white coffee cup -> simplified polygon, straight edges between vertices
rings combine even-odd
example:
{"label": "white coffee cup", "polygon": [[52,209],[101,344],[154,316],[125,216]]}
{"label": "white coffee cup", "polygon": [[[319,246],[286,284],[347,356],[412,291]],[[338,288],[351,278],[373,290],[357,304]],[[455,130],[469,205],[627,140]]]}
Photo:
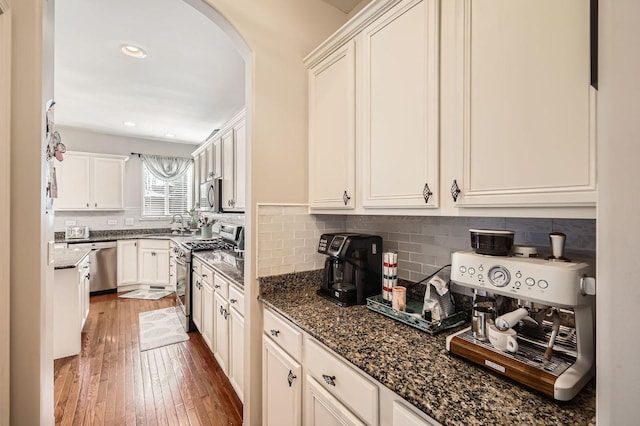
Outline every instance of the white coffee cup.
{"label": "white coffee cup", "polygon": [[518,351],[518,345],[516,335],[517,335],[516,331],[511,328],[503,331],[499,330],[494,324],[490,324],[488,328],[488,334],[489,340],[493,346],[497,349],[501,351],[506,351],[514,353]]}

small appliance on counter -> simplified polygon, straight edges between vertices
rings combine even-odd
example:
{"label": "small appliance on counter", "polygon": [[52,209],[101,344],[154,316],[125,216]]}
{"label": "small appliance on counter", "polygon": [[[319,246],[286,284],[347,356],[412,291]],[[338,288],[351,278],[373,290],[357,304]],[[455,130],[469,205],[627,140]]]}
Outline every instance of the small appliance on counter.
{"label": "small appliance on counter", "polygon": [[65,231],[65,239],[69,240],[72,239],[88,239],[90,236],[90,231],[88,226],[68,226]]}
{"label": "small appliance on counter", "polygon": [[341,306],[362,305],[367,304],[366,298],[380,293],[382,278],[382,238],[378,236],[353,233],[333,233],[321,235],[317,251],[328,256],[325,262],[322,287],[316,292],[321,296],[334,302]]}
{"label": "small appliance on counter", "polygon": [[[595,374],[595,283],[593,262],[570,260],[563,256],[565,235],[553,232],[550,237],[554,254],[549,257],[538,257],[536,250],[524,250],[516,246],[516,254],[502,255],[481,254],[477,250],[452,253],[451,281],[458,285],[471,288],[474,294],[472,326],[446,337],[447,350],[537,390],[557,400],[566,401],[572,399]],[[501,252],[505,245],[500,242]]]}

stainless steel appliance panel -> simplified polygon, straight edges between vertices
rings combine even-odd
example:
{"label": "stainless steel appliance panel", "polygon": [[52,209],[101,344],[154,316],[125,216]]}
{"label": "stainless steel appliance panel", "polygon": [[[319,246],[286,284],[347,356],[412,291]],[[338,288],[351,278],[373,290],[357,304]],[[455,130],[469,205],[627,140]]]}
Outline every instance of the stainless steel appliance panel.
{"label": "stainless steel appliance panel", "polygon": [[68,247],[72,249],[92,249],[89,256],[91,280],[90,281],[90,293],[109,291],[117,289],[117,243],[113,241],[111,242],[89,243],[69,243]]}
{"label": "stainless steel appliance panel", "polygon": [[185,331],[191,331],[191,272],[190,263],[185,261],[184,259],[176,258],[176,302],[178,315]]}

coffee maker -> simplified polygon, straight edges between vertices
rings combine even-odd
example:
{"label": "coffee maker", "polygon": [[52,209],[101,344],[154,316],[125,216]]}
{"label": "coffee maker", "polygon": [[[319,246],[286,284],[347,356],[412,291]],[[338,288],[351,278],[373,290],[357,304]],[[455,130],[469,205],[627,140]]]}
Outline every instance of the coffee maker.
{"label": "coffee maker", "polygon": [[474,311],[472,315],[472,326],[447,337],[446,346],[448,351],[510,378],[557,400],[566,401],[572,399],[595,374],[595,282],[593,261],[568,260],[556,246],[558,234],[551,234],[554,256],[546,257],[523,257],[514,255],[494,256],[465,251],[452,253],[451,282],[474,290]]}
{"label": "coffee maker", "polygon": [[317,251],[328,256],[325,262],[323,282],[317,293],[321,296],[330,300],[341,306],[361,305],[366,304],[366,298],[380,293],[382,280],[382,238],[378,236],[353,233],[333,233],[321,235]]}

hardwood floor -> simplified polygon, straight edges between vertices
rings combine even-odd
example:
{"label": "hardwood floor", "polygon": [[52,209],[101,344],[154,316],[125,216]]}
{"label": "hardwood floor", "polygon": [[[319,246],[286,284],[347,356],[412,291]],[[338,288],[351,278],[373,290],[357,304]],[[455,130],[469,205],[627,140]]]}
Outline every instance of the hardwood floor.
{"label": "hardwood floor", "polygon": [[172,306],[176,303],[170,296],[156,301],[118,298],[116,294],[92,296],[89,316],[82,334],[82,351],[80,355],[54,361],[55,424],[74,425],[89,424],[112,425],[242,425],[242,404],[199,333],[190,333],[188,341],[143,352],[139,351],[138,313]]}

